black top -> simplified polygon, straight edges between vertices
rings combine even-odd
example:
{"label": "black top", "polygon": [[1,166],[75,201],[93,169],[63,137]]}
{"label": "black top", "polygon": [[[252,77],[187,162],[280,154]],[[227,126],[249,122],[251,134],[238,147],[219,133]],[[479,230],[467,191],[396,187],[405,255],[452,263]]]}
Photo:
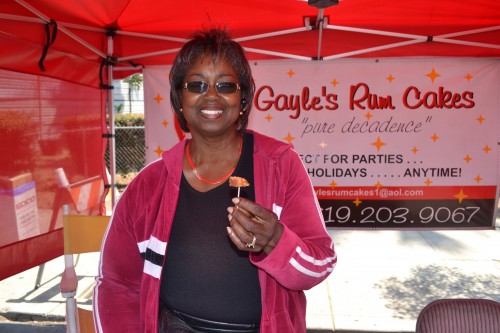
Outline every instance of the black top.
{"label": "black top", "polygon": [[[262,310],[257,268],[249,262],[248,252],[238,250],[229,239],[226,228],[229,225],[227,207],[234,205],[230,199],[237,196],[237,188],[230,188],[228,180],[215,188],[206,192],[200,192],[192,188],[183,175],[181,182],[179,199],[167,248],[167,253],[162,274],[160,297],[161,301],[172,309],[197,318],[229,323],[252,324],[259,324]],[[240,188],[240,196],[255,201],[253,169],[253,136],[245,133],[241,156],[233,175],[246,178],[251,186]]]}

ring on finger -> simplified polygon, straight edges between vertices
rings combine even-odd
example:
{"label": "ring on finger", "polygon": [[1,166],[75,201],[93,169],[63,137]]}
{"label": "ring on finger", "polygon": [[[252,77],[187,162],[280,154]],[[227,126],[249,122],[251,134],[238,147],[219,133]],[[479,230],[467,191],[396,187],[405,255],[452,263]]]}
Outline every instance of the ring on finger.
{"label": "ring on finger", "polygon": [[253,236],[252,242],[250,243],[246,243],[245,247],[246,245],[246,247],[251,249],[255,248],[256,240],[256,239],[255,235],[251,235]]}

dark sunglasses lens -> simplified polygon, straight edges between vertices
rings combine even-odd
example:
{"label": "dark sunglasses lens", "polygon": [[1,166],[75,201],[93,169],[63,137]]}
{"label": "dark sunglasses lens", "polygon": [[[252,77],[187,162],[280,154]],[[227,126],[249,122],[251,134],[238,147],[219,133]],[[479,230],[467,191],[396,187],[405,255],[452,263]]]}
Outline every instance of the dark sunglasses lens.
{"label": "dark sunglasses lens", "polygon": [[191,92],[194,93],[204,93],[207,91],[208,87],[208,83],[200,81],[191,81],[193,82],[188,82],[186,85],[186,89]]}
{"label": "dark sunglasses lens", "polygon": [[216,84],[216,89],[218,93],[223,94],[230,94],[236,92],[236,91],[238,88],[237,84],[232,82],[220,82]]}

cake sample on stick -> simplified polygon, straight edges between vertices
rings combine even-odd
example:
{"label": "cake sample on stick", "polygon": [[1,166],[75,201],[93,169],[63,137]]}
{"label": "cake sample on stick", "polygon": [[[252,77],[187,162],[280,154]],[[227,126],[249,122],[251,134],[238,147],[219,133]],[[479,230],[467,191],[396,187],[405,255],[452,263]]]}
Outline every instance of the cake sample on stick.
{"label": "cake sample on stick", "polygon": [[229,186],[232,187],[237,187],[238,189],[238,198],[240,195],[240,188],[250,186],[250,183],[244,178],[243,177],[231,176],[229,179]]}

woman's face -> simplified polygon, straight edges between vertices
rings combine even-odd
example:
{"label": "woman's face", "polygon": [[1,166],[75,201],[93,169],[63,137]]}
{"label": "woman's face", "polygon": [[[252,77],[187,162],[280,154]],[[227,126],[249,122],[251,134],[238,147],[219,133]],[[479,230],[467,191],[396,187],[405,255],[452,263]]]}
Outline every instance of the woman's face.
{"label": "woman's face", "polygon": [[[236,126],[241,108],[241,91],[238,89],[231,93],[231,87],[239,83],[236,72],[228,62],[219,61],[215,64],[212,60],[211,54],[198,58],[187,72],[184,80],[184,84],[191,83],[195,88],[200,86],[199,81],[208,83],[208,90],[204,93],[193,92],[183,88],[182,93],[182,105],[183,113],[190,130],[193,135],[199,134],[208,136],[225,134],[236,131]],[[224,86],[227,91],[223,91],[223,85],[219,85],[221,92],[217,92],[215,84],[224,83],[231,83]]]}

